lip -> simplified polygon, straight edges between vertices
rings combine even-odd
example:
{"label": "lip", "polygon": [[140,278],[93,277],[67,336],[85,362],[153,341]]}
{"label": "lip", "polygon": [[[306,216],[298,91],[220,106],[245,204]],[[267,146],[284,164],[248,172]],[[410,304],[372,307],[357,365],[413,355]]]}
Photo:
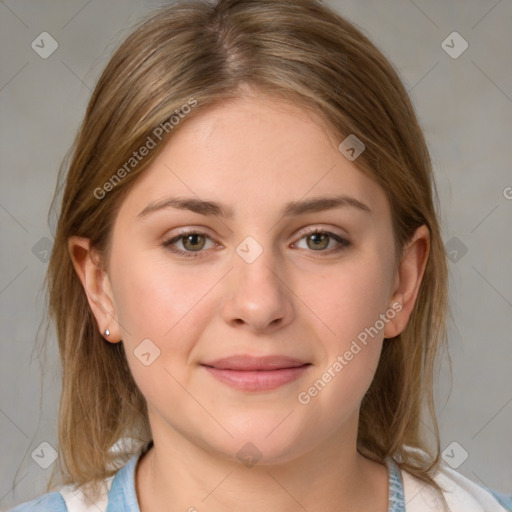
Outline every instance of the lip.
{"label": "lip", "polygon": [[256,370],[264,371],[298,367],[309,363],[297,359],[285,356],[277,355],[264,356],[258,357],[246,355],[235,355],[208,362],[202,363],[203,365],[225,370],[257,371]]}
{"label": "lip", "polygon": [[275,389],[300,378],[312,364],[285,356],[274,356],[256,357],[241,355],[237,355],[201,364],[214,378],[236,389],[248,391],[262,391]]}

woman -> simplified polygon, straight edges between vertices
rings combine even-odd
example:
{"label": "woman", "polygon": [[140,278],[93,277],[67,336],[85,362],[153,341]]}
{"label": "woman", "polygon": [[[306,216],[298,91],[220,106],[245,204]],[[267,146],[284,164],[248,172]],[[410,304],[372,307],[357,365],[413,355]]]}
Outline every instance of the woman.
{"label": "woman", "polygon": [[442,464],[432,393],[435,357],[445,342],[446,260],[434,203],[435,190],[428,150],[409,98],[393,67],[364,35],[329,8],[314,0],[221,0],[216,4],[188,1],[163,9],[140,25],[116,51],[95,88],[73,149],[48,276],[51,314],[56,323],[63,370],[63,387],[59,417],[59,474],[49,486],[53,491],[14,510],[93,510],[150,512],[159,510],[334,511],[505,510],[490,493]]}

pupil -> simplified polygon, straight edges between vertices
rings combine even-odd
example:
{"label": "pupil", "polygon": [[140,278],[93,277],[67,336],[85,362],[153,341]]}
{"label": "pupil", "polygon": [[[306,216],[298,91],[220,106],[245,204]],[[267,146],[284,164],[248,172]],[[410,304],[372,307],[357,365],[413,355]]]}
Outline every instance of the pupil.
{"label": "pupil", "polygon": [[317,233],[310,236],[310,239],[314,241],[314,245],[317,247],[322,246],[322,247],[326,244],[324,243],[323,243],[327,237],[327,235],[321,233]]}
{"label": "pupil", "polygon": [[187,235],[187,237],[186,241],[193,247],[201,246],[201,244],[197,242],[197,237],[201,237],[203,235],[195,234],[190,234],[192,235]]}

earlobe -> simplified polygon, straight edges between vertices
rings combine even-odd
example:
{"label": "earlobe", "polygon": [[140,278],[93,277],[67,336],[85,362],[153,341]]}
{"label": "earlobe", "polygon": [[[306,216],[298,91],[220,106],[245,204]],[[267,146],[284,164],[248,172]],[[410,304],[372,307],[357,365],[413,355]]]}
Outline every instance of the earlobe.
{"label": "earlobe", "polygon": [[[430,249],[430,234],[428,229],[425,225],[421,225],[416,231],[404,250],[402,256],[395,278],[393,291],[389,306],[394,308],[398,312],[386,325],[384,332],[384,338],[392,338],[399,335],[405,328],[413,310],[419,290],[424,274]],[[400,309],[396,304],[400,304]]]}
{"label": "earlobe", "polygon": [[87,297],[89,304],[98,324],[98,328],[102,335],[110,342],[116,342],[121,341],[121,336],[116,314],[112,291],[109,278],[106,272],[101,264],[101,260],[96,252],[90,246],[90,239],[83,237],[73,236],[68,239],[68,248],[74,268],[81,282]]}

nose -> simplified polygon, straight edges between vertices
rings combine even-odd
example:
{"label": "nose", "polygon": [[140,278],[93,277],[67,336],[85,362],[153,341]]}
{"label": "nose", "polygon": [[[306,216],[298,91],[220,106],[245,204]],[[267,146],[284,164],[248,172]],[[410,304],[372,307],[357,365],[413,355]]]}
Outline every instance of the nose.
{"label": "nose", "polygon": [[276,260],[271,250],[264,250],[254,261],[248,262],[237,254],[234,255],[234,267],[227,277],[223,297],[222,315],[225,321],[235,328],[245,328],[255,333],[267,333],[284,327],[293,321],[295,313],[292,288],[289,278],[282,267],[276,264]]}

